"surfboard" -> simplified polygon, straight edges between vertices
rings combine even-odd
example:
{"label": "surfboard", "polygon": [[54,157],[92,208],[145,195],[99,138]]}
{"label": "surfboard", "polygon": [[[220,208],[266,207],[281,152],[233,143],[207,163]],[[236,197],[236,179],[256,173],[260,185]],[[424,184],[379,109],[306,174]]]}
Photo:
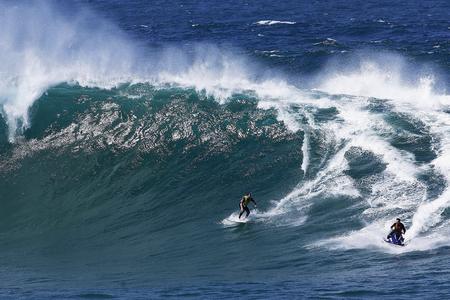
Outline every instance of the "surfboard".
{"label": "surfboard", "polygon": [[237,214],[234,213],[227,218],[226,218],[221,222],[223,225],[230,226],[237,226],[249,223],[251,221],[250,218],[243,218],[239,219],[238,214]]}
{"label": "surfboard", "polygon": [[229,218],[225,219],[225,220],[230,223],[241,224],[245,224],[249,222],[251,220],[245,219],[240,219],[232,218]]}

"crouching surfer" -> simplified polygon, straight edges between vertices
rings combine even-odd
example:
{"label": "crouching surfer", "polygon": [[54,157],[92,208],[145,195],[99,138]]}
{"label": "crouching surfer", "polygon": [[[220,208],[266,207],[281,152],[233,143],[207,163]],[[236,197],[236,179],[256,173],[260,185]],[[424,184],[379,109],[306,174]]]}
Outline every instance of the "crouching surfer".
{"label": "crouching surfer", "polygon": [[393,243],[398,244],[403,244],[404,239],[402,235],[406,233],[406,230],[404,224],[402,223],[401,222],[400,218],[397,218],[395,223],[391,226],[391,231],[387,237],[387,239],[392,241]]}
{"label": "crouching surfer", "polygon": [[255,200],[252,198],[251,193],[246,193],[242,198],[240,202],[240,208],[239,219],[240,219],[245,210],[246,214],[245,218],[249,217],[250,211],[247,205],[251,202],[253,202],[256,209],[257,206]]}

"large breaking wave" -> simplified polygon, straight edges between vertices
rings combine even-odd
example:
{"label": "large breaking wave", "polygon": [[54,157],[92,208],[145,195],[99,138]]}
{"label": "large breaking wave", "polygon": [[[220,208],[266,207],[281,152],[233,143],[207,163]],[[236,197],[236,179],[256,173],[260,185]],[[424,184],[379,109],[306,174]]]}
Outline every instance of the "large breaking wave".
{"label": "large breaking wave", "polygon": [[[0,31],[0,100],[2,111],[0,173],[2,177],[2,240],[7,241],[25,236],[46,238],[35,242],[50,246],[52,234],[76,241],[87,248],[99,246],[116,250],[124,240],[126,245],[148,255],[173,255],[174,263],[182,261],[180,246],[167,240],[167,236],[176,236],[175,241],[208,239],[214,226],[236,209],[236,201],[229,200],[250,189],[265,203],[253,219],[268,227],[286,226],[318,232],[305,246],[312,247],[379,249],[388,252],[427,250],[450,244],[448,228],[450,153],[448,104],[450,97],[444,90],[435,90],[433,72],[408,76],[413,67],[396,55],[384,54],[354,59],[353,68],[324,70],[313,80],[296,85],[282,76],[255,64],[251,60],[215,46],[199,44],[191,49],[148,49],[130,40],[108,22],[92,21],[92,14],[77,8],[70,19],[49,3],[35,2],[31,5],[3,3],[0,24],[6,30]],[[408,247],[394,250],[381,241],[396,216],[402,217],[409,228],[407,233]],[[339,225],[335,231],[323,230],[322,223]],[[161,254],[164,247],[171,250]]]}

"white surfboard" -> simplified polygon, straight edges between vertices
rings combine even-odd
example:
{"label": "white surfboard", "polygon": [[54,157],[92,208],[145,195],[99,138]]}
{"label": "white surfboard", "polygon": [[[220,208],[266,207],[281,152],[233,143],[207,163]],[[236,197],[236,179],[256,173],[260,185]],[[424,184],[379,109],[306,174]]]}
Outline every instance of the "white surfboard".
{"label": "white surfboard", "polygon": [[249,218],[245,218],[245,216],[242,216],[240,219],[238,213],[233,213],[228,217],[223,220],[222,221],[221,223],[226,226],[236,226],[247,223],[252,220],[248,217]]}

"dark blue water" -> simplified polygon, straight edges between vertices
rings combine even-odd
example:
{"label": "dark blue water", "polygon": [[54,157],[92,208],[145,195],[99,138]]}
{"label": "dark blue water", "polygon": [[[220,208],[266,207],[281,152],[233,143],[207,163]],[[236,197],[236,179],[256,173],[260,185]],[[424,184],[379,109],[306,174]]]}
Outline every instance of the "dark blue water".
{"label": "dark blue water", "polygon": [[[449,293],[450,205],[450,97],[448,93],[450,74],[450,4],[446,1],[395,3],[390,1],[302,2],[237,1],[215,2],[175,1],[47,1],[25,2],[5,1],[0,4],[0,256],[0,298],[20,299],[287,298],[408,298],[445,299]],[[405,247],[389,245],[383,241],[396,217],[401,217],[407,228]],[[244,223],[236,222],[240,197],[250,190],[258,204]]]}

